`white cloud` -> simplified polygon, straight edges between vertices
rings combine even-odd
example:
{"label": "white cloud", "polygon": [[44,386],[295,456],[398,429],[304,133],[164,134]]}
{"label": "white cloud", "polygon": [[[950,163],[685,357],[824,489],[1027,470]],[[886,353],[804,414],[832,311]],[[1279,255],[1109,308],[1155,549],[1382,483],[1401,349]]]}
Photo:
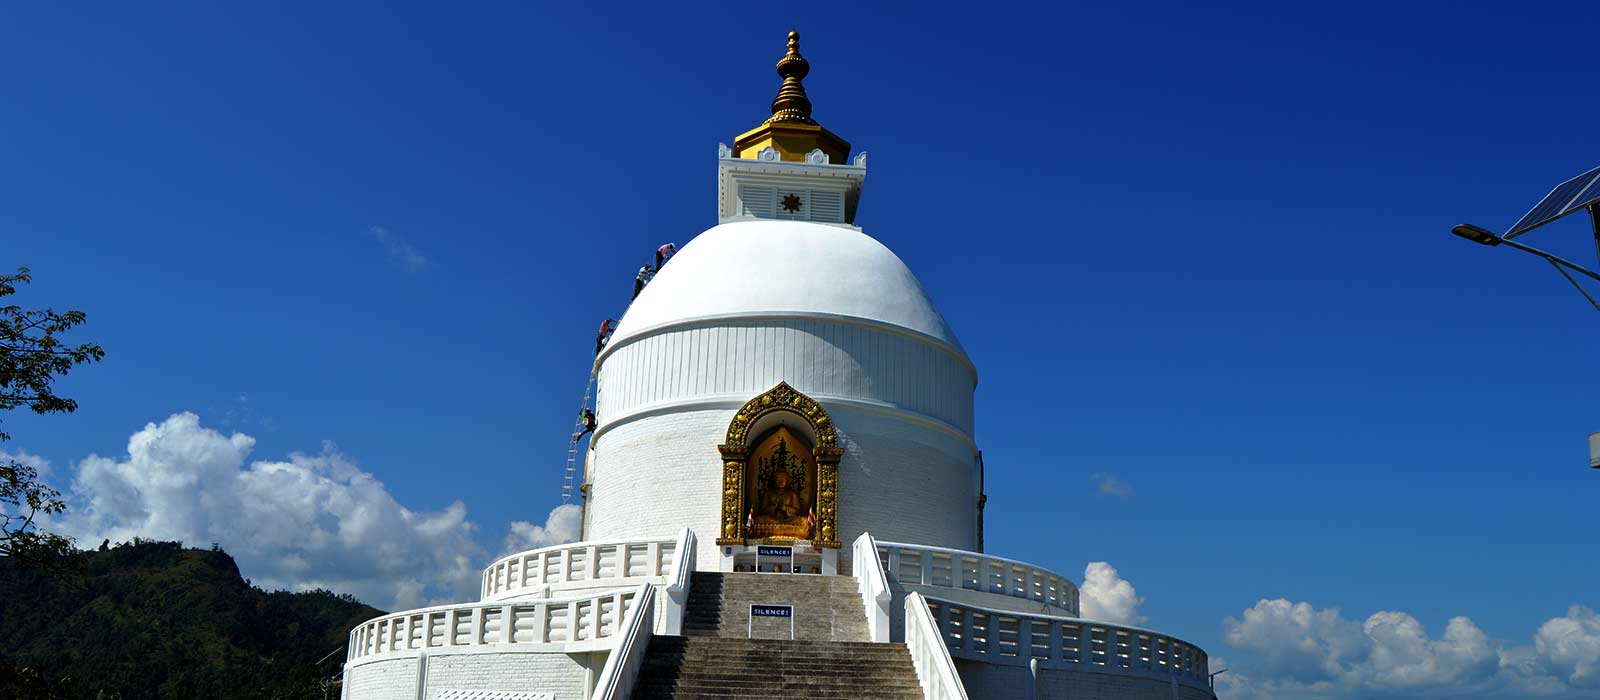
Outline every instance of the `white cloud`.
{"label": "white cloud", "polygon": [[577,505],[565,504],[556,507],[550,512],[544,525],[539,526],[527,521],[512,521],[502,547],[502,555],[532,549],[573,542],[579,538],[582,509]]}
{"label": "white cloud", "polygon": [[22,465],[34,468],[41,479],[51,474],[51,466],[49,461],[43,457],[19,450],[11,451],[0,449],[0,462],[8,463],[13,461]]}
{"label": "white cloud", "polygon": [[482,557],[465,505],[458,501],[436,512],[417,512],[400,505],[373,475],[363,471],[329,442],[315,455],[293,453],[284,461],[246,461],[256,441],[243,433],[227,435],[202,426],[194,413],[179,413],[132,434],[125,455],[114,458],[92,455],[80,462],[72,486],[76,502],[56,528],[89,543],[106,537],[116,542],[138,537],[181,541],[199,547],[216,541],[237,558],[243,573],[265,588],[328,588],[392,610],[436,602],[473,599]]}
{"label": "white cloud", "polygon": [[1098,495],[1120,498],[1130,498],[1135,494],[1132,486],[1119,478],[1114,474],[1107,472],[1098,472],[1090,475],[1089,479],[1097,484]]}
{"label": "white cloud", "polygon": [[428,266],[428,260],[416,250],[416,248],[396,234],[380,226],[373,226],[368,229],[368,233],[381,243],[387,252],[390,262],[409,272],[419,272]]}
{"label": "white cloud", "polygon": [[1121,578],[1116,569],[1105,562],[1091,562],[1086,567],[1083,583],[1080,589],[1080,614],[1087,619],[1122,624],[1139,624],[1147,620],[1137,612],[1143,601],[1131,583]]}
{"label": "white cloud", "polygon": [[1547,670],[1562,677],[1570,686],[1586,688],[1600,688],[1600,617],[1591,608],[1573,605],[1565,617],[1551,619],[1543,624],[1535,634],[1533,647],[1535,658],[1542,662]]}
{"label": "white cloud", "polygon": [[[1259,601],[1239,617],[1224,620],[1225,642],[1233,647],[1256,653],[1255,661],[1218,678],[1219,695],[1235,700],[1288,697],[1341,699],[1405,697],[1409,698],[1594,697],[1582,689],[1600,688],[1600,620],[1592,610],[1574,605],[1566,616],[1549,620],[1540,627],[1530,646],[1510,647],[1489,637],[1467,617],[1452,617],[1439,639],[1431,638],[1418,619],[1404,612],[1380,611],[1359,622],[1342,617],[1338,608],[1318,610],[1308,603],[1279,599]],[[1212,671],[1223,668],[1214,655]]]}

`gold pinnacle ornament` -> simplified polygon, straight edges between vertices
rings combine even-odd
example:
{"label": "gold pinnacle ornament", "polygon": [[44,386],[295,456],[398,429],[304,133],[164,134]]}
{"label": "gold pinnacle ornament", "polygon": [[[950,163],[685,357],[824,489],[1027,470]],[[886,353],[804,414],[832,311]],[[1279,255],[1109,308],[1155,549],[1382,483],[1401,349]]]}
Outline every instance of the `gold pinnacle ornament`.
{"label": "gold pinnacle ornament", "polygon": [[807,124],[817,124],[811,117],[812,105],[805,92],[802,81],[809,72],[809,64],[799,51],[799,36],[797,31],[791,30],[788,36],[787,52],[776,65],[776,71],[783,80],[779,91],[772,103],[772,116],[765,121],[766,124],[786,122],[795,122]]}
{"label": "gold pinnacle ornament", "polygon": [[782,161],[806,162],[807,155],[819,149],[828,157],[827,164],[844,165],[848,163],[850,144],[818,124],[812,116],[812,104],[801,81],[809,74],[809,63],[800,53],[798,31],[791,30],[788,35],[787,51],[776,64],[776,72],[783,79],[778,92],[771,104],[771,115],[759,127],[734,138],[733,156],[756,160],[765,149],[772,148]]}

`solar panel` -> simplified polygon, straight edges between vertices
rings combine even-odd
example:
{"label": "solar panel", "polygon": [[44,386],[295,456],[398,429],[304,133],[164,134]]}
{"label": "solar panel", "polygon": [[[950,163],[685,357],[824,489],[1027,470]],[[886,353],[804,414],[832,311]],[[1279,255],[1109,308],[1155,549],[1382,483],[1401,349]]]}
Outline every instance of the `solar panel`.
{"label": "solar panel", "polygon": [[1565,182],[1555,188],[1524,216],[1503,237],[1509,239],[1581,209],[1600,199],[1600,166]]}

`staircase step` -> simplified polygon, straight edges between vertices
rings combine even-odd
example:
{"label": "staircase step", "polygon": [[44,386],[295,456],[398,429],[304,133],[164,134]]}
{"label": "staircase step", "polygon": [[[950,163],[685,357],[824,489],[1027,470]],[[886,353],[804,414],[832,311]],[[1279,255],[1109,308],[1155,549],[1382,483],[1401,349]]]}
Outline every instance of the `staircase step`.
{"label": "staircase step", "polygon": [[642,700],[713,700],[725,698],[790,697],[818,700],[920,700],[923,696],[908,650],[903,645],[848,641],[784,640],[754,640],[734,638],[682,636],[653,636],[633,696]]}

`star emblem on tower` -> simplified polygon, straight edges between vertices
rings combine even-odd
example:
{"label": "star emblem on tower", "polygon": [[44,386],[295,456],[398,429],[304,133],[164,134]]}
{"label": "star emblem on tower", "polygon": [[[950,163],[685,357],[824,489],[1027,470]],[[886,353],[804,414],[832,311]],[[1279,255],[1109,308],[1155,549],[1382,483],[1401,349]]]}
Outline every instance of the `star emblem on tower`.
{"label": "star emblem on tower", "polygon": [[796,195],[791,193],[786,195],[781,202],[784,211],[793,213],[799,212],[802,206],[802,199]]}

